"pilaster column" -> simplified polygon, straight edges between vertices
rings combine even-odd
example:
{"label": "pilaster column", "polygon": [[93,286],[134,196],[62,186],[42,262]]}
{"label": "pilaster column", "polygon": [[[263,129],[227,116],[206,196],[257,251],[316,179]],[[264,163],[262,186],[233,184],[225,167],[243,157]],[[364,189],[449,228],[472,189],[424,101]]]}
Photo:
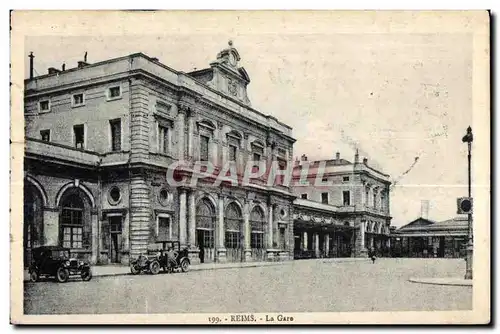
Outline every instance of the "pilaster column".
{"label": "pilaster column", "polygon": [[218,202],[218,216],[217,233],[216,233],[218,237],[217,244],[218,242],[217,253],[217,258],[218,262],[222,262],[221,263],[226,261],[226,252],[224,242],[225,238],[224,219],[224,199],[222,195],[219,195]]}
{"label": "pilaster column", "polygon": [[251,247],[250,249],[251,243],[250,244],[251,234],[250,219],[249,209],[249,205],[248,201],[245,201],[244,206],[243,212],[244,224],[243,228],[244,230],[244,249],[245,261],[247,262],[251,260]]}
{"label": "pilaster column", "polygon": [[195,111],[191,110],[188,117],[188,136],[187,140],[188,148],[187,155],[188,159],[192,159],[194,155],[194,139],[195,119],[195,115],[196,115]]}
{"label": "pilaster column", "polygon": [[328,233],[326,234],[325,235],[324,243],[325,257],[329,257],[329,233]]}
{"label": "pilaster column", "polygon": [[190,191],[188,195],[188,243],[190,246],[190,248],[195,248],[196,242],[196,214],[195,195],[194,191]]}
{"label": "pilaster column", "polygon": [[187,242],[187,215],[186,194],[186,189],[182,188],[178,191],[180,191],[179,196],[179,202],[180,206],[179,211],[179,240],[181,247],[185,247]]}
{"label": "pilaster column", "polygon": [[271,203],[268,207],[268,249],[272,249],[274,248],[273,243],[274,238],[273,237],[274,227],[273,210],[273,206]]}
{"label": "pilaster column", "polygon": [[313,238],[314,236],[314,246],[315,254],[316,258],[319,258],[320,254],[319,241],[319,235],[318,233],[314,233]]}
{"label": "pilaster column", "polygon": [[[97,264],[98,254],[98,245],[99,241],[98,236],[98,217],[97,210],[96,212],[92,212],[91,217],[91,258],[90,262],[93,264]],[[122,223],[123,225],[123,220]]]}
{"label": "pilaster column", "polygon": [[183,105],[179,105],[178,109],[177,126],[178,138],[177,136],[178,155],[178,159],[180,160],[184,160],[185,158],[185,124],[186,120],[184,119],[186,118],[187,106]]}
{"label": "pilaster column", "polygon": [[360,224],[360,238],[361,242],[360,243],[361,251],[365,249],[365,236],[366,222],[364,221],[363,220]]}
{"label": "pilaster column", "polygon": [[43,244],[45,246],[53,246],[58,245],[59,235],[59,213],[58,208],[45,208],[43,212],[43,235],[44,239]]}

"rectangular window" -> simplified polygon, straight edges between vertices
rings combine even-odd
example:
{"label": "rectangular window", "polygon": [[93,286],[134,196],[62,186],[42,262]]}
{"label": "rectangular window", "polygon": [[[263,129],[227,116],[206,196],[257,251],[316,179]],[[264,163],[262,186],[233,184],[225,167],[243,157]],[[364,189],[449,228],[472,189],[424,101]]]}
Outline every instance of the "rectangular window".
{"label": "rectangular window", "polygon": [[110,87],[108,91],[108,98],[110,99],[117,98],[121,96],[121,91],[120,86],[116,86],[114,87]]}
{"label": "rectangular window", "polygon": [[42,140],[48,142],[50,142],[50,130],[42,130],[40,131],[41,139]]}
{"label": "rectangular window", "polygon": [[168,217],[159,217],[158,220],[158,229],[157,236],[159,240],[169,240],[170,236],[170,218]]}
{"label": "rectangular window", "polygon": [[50,101],[48,100],[44,100],[39,102],[39,111],[42,112],[46,112],[50,111]]}
{"label": "rectangular window", "polygon": [[73,129],[74,139],[74,144],[75,148],[82,149],[86,148],[85,147],[85,146],[84,125],[74,125]]}
{"label": "rectangular window", "polygon": [[256,249],[254,248],[260,249],[264,248],[264,233],[262,232],[256,232],[252,231],[251,236],[251,243],[250,248]]}
{"label": "rectangular window", "polygon": [[84,97],[83,93],[78,93],[80,94],[74,94],[72,98],[72,102],[73,106],[77,106],[84,105]]}
{"label": "rectangular window", "polygon": [[259,162],[261,159],[261,155],[257,153],[253,153],[253,161],[255,162]]}
{"label": "rectangular window", "polygon": [[110,232],[113,233],[121,233],[122,231],[122,217],[120,216],[111,216],[110,218],[109,216],[110,224]]}
{"label": "rectangular window", "polygon": [[120,151],[121,149],[121,121],[120,119],[116,119],[114,120],[110,120],[111,138],[111,147],[112,151]]}
{"label": "rectangular window", "polygon": [[203,161],[208,161],[209,159],[209,137],[204,136],[200,136],[200,160]]}
{"label": "rectangular window", "polygon": [[301,198],[304,199],[308,199],[308,194],[301,194]]}
{"label": "rectangular window", "polygon": [[237,147],[232,145],[229,145],[229,161],[236,161],[237,153]]}
{"label": "rectangular window", "polygon": [[343,182],[348,182],[350,180],[349,176],[344,176],[343,178]]}
{"label": "rectangular window", "polygon": [[350,202],[350,191],[343,191],[343,204],[344,206],[348,206],[351,205]]}
{"label": "rectangular window", "polygon": [[169,128],[165,126],[159,124],[158,129],[158,151],[161,153],[167,154],[169,150]]}
{"label": "rectangular window", "polygon": [[326,192],[327,193],[322,193],[321,196],[321,200],[323,204],[328,204],[329,200],[328,202],[328,193]]}
{"label": "rectangular window", "polygon": [[228,231],[226,231],[225,234],[225,247],[228,249],[235,249],[240,248],[241,245],[240,240],[240,232]]}

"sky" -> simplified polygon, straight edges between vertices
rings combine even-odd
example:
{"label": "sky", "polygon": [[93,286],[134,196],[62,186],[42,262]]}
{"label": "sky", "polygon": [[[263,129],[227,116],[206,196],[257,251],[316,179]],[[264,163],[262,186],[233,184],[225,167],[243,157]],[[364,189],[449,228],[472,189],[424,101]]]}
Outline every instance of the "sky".
{"label": "sky", "polygon": [[[342,158],[353,161],[356,146],[362,157],[367,157],[369,164],[390,175],[395,184],[390,192],[392,225],[401,226],[420,216],[421,200],[430,200],[429,218],[439,221],[456,216],[456,197],[467,196],[467,146],[460,141],[467,127],[472,124],[472,35],[458,33],[422,34],[396,33],[340,33],[328,32],[301,34],[286,31],[259,33],[246,29],[230,29],[225,33],[213,33],[201,30],[188,34],[178,30],[146,35],[80,36],[38,36],[25,38],[25,56],[32,50],[35,56],[35,69],[37,74],[46,74],[48,67],[60,68],[63,62],[71,69],[88,51],[88,62],[92,63],[137,52],[159,58],[160,62],[176,70],[189,71],[208,67],[231,38],[241,57],[240,66],[246,68],[251,80],[247,91],[253,107],[263,113],[272,115],[293,128],[293,136],[297,140],[294,146],[294,156],[307,155],[309,159],[332,159],[338,151]],[[28,73],[29,62],[26,56],[24,73]]]}

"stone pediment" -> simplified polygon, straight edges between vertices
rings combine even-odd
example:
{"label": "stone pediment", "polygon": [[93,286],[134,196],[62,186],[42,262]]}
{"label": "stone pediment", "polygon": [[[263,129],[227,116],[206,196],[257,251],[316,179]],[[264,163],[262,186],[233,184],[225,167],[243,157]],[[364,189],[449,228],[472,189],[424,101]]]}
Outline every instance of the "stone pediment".
{"label": "stone pediment", "polygon": [[207,85],[219,91],[228,96],[248,105],[250,104],[247,93],[247,86],[250,82],[250,77],[244,68],[239,66],[239,62],[241,58],[238,52],[233,46],[232,41],[229,41],[229,47],[218,53],[217,59],[210,64],[210,68],[189,73],[192,76],[202,81]]}

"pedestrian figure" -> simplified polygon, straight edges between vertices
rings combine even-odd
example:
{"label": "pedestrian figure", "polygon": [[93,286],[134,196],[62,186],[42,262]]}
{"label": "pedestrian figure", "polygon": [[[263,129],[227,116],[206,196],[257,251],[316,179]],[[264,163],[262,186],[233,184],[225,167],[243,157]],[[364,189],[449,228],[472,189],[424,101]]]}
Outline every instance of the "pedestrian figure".
{"label": "pedestrian figure", "polygon": [[368,255],[370,259],[371,259],[373,264],[375,263],[376,258],[374,250],[371,247],[368,252]]}
{"label": "pedestrian figure", "polygon": [[173,249],[173,247],[169,247],[167,251],[167,261],[168,265],[170,268],[171,269],[175,268],[177,265],[175,257],[175,253]]}

